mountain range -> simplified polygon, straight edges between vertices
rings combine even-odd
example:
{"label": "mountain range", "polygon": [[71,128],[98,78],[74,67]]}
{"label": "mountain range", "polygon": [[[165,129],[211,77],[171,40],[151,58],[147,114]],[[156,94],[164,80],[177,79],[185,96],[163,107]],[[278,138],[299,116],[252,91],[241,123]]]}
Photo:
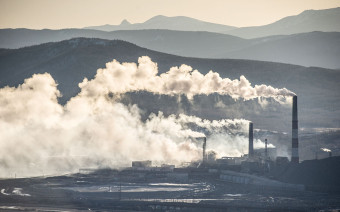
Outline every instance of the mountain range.
{"label": "mountain range", "polygon": [[263,26],[239,28],[205,22],[183,16],[177,17],[156,16],[143,23],[131,24],[125,19],[119,26],[107,25],[82,29],[39,30],[23,29],[0,29],[0,48],[18,48],[50,42],[60,41],[78,37],[124,40],[152,50],[188,57],[210,58],[223,59],[221,58],[244,59],[266,61],[327,68],[340,69],[340,61],[338,57],[340,50],[340,8],[333,8],[324,10],[307,10],[295,16],[287,17],[268,25]]}
{"label": "mountain range", "polygon": [[[50,73],[57,82],[62,95],[59,102],[64,103],[79,92],[78,84],[86,77],[90,79],[94,77],[97,69],[105,67],[105,63],[116,59],[121,62],[137,62],[138,57],[147,55],[157,63],[161,73],[168,71],[170,67],[187,64],[205,74],[210,70],[217,72],[224,78],[237,79],[243,74],[253,85],[258,84],[271,85],[278,88],[285,87],[295,92],[299,97],[299,101],[304,103],[299,107],[299,114],[301,126],[308,126],[339,127],[340,119],[340,111],[336,108],[340,103],[339,85],[340,71],[313,67],[308,68],[301,66],[269,62],[229,59],[206,59],[183,57],[162,53],[139,47],[133,44],[124,41],[81,38],[76,38],[59,42],[49,43],[17,49],[0,49],[0,87],[9,86],[16,86],[35,73]],[[196,103],[185,103],[187,114],[196,113],[211,119],[246,117],[257,122],[260,126],[276,129],[285,123],[287,129],[290,130],[290,108],[267,108],[268,113],[263,114],[263,109],[255,102],[243,102],[243,100],[235,101],[227,97],[217,97],[212,96],[199,98]],[[178,105],[176,98],[172,99],[156,97],[147,94],[139,93],[132,98],[130,103],[137,103],[149,110],[168,112],[174,110],[172,106]],[[216,108],[217,99],[224,101],[228,107]]]}
{"label": "mountain range", "polygon": [[131,30],[107,32],[96,30],[77,29],[47,30],[11,29],[0,29],[0,48],[16,48],[49,42],[60,41],[72,38],[79,37],[111,39],[117,39],[124,40],[149,49],[171,54],[188,57],[211,58],[228,58],[257,60],[286,63],[307,66],[312,66],[336,69],[340,69],[340,60],[337,59],[340,52],[340,32],[314,32],[289,35],[274,36],[252,39],[244,39],[229,35],[207,32],[195,32],[164,30]]}
{"label": "mountain range", "polygon": [[286,17],[275,22],[264,26],[244,27],[228,31],[221,32],[237,36],[244,38],[255,38],[268,36],[275,35],[288,35],[315,31],[332,32],[340,32],[340,7],[336,8],[321,10],[307,10],[297,15],[293,16]]}
{"label": "mountain range", "polygon": [[129,30],[152,29],[165,29],[179,31],[200,31],[217,32],[228,31],[237,28],[235,27],[229,26],[221,24],[216,24],[198,20],[193,18],[183,16],[169,17],[161,15],[153,17],[143,23],[132,24],[125,19],[122,21],[120,25],[113,25],[105,24],[107,25],[97,26],[86,27],[83,29],[90,29],[106,31]]}
{"label": "mountain range", "polygon": [[123,20],[120,25],[108,25],[110,24],[99,26],[85,27],[85,29],[91,29],[107,31],[128,30],[153,29],[164,29],[180,31],[204,31],[222,33],[237,36],[243,38],[255,38],[276,35],[286,35],[309,32],[316,31],[322,31],[327,32],[340,31],[340,8],[330,8],[332,9],[316,10],[307,10],[297,15],[286,17],[279,20],[273,23],[261,26],[243,27],[238,28],[236,27],[226,25],[211,23],[183,16],[169,17],[158,15],[142,23],[131,24],[127,20]]}

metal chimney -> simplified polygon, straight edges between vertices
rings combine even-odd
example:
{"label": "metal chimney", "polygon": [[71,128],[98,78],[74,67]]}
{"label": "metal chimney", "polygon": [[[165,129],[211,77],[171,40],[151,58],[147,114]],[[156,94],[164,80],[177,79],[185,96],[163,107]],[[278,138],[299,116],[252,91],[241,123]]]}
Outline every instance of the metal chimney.
{"label": "metal chimney", "polygon": [[204,137],[203,140],[203,160],[202,158],[203,164],[206,163],[206,137]]}
{"label": "metal chimney", "polygon": [[299,163],[299,159],[298,142],[298,115],[297,100],[297,96],[293,96],[293,100],[292,117],[292,153],[291,162],[294,163]]}
{"label": "metal chimney", "polygon": [[268,154],[267,143],[268,143],[266,138],[265,140],[265,158],[268,158]]}
{"label": "metal chimney", "polygon": [[249,148],[248,155],[249,153],[249,158],[253,157],[254,153],[253,144],[253,124],[251,121],[249,124]]}

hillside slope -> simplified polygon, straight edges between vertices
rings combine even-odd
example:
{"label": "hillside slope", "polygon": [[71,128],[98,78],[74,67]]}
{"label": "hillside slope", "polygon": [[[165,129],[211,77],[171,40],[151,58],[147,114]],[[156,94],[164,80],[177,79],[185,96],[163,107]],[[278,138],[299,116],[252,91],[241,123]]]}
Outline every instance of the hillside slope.
{"label": "hillside slope", "polygon": [[16,48],[44,43],[45,42],[53,42],[78,37],[110,39],[118,39],[127,41],[146,48],[171,54],[189,57],[210,58],[228,58],[257,60],[286,63],[307,66],[312,66],[336,69],[340,69],[340,61],[337,57],[340,51],[340,32],[314,32],[292,35],[266,37],[248,40],[233,36],[208,32],[195,32],[160,30],[142,30],[132,31],[132,30],[108,32],[94,30],[76,29],[52,30],[5,29],[0,30],[0,47],[5,48]]}
{"label": "hillside slope", "polygon": [[[339,86],[340,71],[317,68],[309,68],[293,65],[245,60],[221,59],[205,59],[181,57],[148,50],[123,41],[111,41],[96,39],[77,38],[60,42],[50,43],[19,49],[0,51],[0,87],[8,86],[16,86],[35,73],[50,73],[59,84],[58,88],[64,96],[59,100],[64,103],[79,92],[78,83],[82,81],[84,77],[93,78],[98,68],[105,67],[105,63],[116,59],[121,62],[137,62],[138,57],[146,55],[158,64],[160,72],[166,72],[171,67],[187,64],[205,74],[210,70],[217,72],[223,77],[227,77],[231,79],[238,79],[243,74],[253,85],[258,84],[271,85],[278,88],[285,87],[295,92],[299,97],[299,112],[301,126],[339,127],[340,111],[337,106],[340,102]],[[189,101],[186,105],[194,111],[195,107],[200,107],[204,113],[211,114],[210,118],[246,118],[252,120],[259,120],[258,126],[277,127],[281,126],[282,119],[287,126],[286,132],[290,130],[290,108],[285,109],[286,113],[281,113],[274,108],[260,109],[265,110],[271,109],[265,120],[261,113],[257,113],[256,108],[250,103],[244,104],[242,100],[236,102],[224,97],[220,99],[231,105],[217,109],[210,106],[216,104],[219,98],[212,96],[193,105]],[[157,105],[161,104],[159,100],[150,97],[139,100],[151,103],[157,101]],[[241,110],[248,104],[247,116]],[[232,112],[232,108],[239,112]]]}
{"label": "hillside slope", "polygon": [[340,54],[340,32],[311,32],[309,33],[296,34],[287,36],[282,36],[271,38],[265,38],[253,39],[253,45],[249,45],[248,47],[242,49],[220,54],[220,58],[225,58],[246,59],[279,62],[308,66],[326,67],[327,68],[340,69],[340,60],[338,59]]}

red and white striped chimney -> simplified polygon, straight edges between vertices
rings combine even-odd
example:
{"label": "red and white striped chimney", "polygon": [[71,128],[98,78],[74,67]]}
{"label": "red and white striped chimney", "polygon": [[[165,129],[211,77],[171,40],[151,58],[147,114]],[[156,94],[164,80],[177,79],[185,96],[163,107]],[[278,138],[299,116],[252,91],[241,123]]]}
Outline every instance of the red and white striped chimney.
{"label": "red and white striped chimney", "polygon": [[298,142],[298,117],[297,100],[297,96],[293,96],[293,100],[292,117],[292,149],[291,162],[294,163],[299,163],[299,159]]}

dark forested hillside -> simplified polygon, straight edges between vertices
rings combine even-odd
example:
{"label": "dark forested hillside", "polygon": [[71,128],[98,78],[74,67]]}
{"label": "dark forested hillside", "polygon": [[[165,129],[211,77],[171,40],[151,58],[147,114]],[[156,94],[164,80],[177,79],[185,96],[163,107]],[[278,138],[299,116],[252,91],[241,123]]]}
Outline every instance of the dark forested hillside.
{"label": "dark forested hillside", "polygon": [[253,39],[245,39],[229,35],[209,32],[160,30],[131,30],[107,32],[98,30],[78,29],[44,30],[14,29],[0,29],[0,48],[17,48],[40,44],[48,42],[55,42],[78,37],[107,39],[111,40],[118,39],[133,43],[139,46],[165,53],[188,57],[211,58],[223,58],[245,59],[276,62],[293,64],[305,66],[311,66],[338,69],[340,68],[340,61],[337,57],[340,52],[340,32],[312,32],[299,34],[264,37]]}
{"label": "dark forested hillside", "polygon": [[[339,85],[340,71],[318,68],[308,68],[300,66],[276,63],[245,60],[221,59],[205,59],[182,57],[153,51],[122,41],[116,40],[112,41],[96,39],[78,38],[69,40],[12,50],[0,50],[0,87],[8,86],[16,86],[35,73],[50,73],[58,83],[58,87],[62,94],[60,102],[64,103],[79,92],[78,83],[82,81],[84,77],[93,78],[98,68],[104,68],[106,63],[115,59],[121,62],[137,62],[139,56],[149,56],[153,61],[158,63],[160,72],[166,72],[170,67],[185,64],[189,65],[203,73],[207,73],[210,69],[217,72],[223,77],[227,77],[231,79],[238,79],[243,74],[253,85],[258,84],[271,85],[278,88],[285,87],[295,92],[299,97],[299,112],[301,126],[307,126],[340,127],[340,112],[338,106],[340,102]],[[206,118],[226,117],[229,109],[229,117],[240,118],[245,118],[245,113],[241,114],[232,113],[233,109],[244,107],[243,100],[236,101],[223,97],[222,100],[231,105],[214,112],[208,105],[205,110],[212,114]],[[274,118],[280,125],[280,111],[276,111],[276,108],[272,108],[268,118],[266,122],[262,121],[258,124],[275,127],[271,122]],[[261,114],[256,114],[256,107],[251,104],[247,106],[248,119],[261,119]],[[216,97],[209,97],[199,104],[204,106],[203,102],[215,101]],[[286,117],[288,129],[290,124],[290,117]],[[290,108],[283,109],[286,113],[290,113]],[[189,103],[188,110],[192,107]],[[221,116],[220,111],[225,111]]]}

